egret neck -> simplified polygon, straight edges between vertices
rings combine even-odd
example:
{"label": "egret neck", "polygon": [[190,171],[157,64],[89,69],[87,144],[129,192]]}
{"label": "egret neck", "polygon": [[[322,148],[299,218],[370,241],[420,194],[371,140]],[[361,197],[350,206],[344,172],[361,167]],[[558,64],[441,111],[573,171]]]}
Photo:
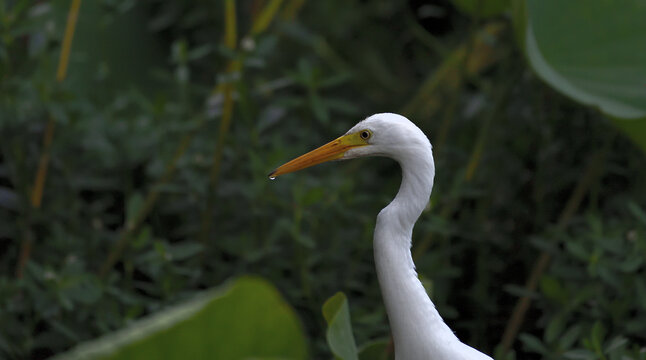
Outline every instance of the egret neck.
{"label": "egret neck", "polygon": [[454,334],[442,319],[418,278],[410,250],[413,227],[429,200],[433,185],[434,165],[430,147],[427,155],[405,157],[406,161],[399,161],[402,171],[402,183],[395,199],[379,213],[374,234],[374,253],[376,269],[394,340],[397,359],[422,359],[429,354],[429,350],[441,348],[444,343],[458,341]]}

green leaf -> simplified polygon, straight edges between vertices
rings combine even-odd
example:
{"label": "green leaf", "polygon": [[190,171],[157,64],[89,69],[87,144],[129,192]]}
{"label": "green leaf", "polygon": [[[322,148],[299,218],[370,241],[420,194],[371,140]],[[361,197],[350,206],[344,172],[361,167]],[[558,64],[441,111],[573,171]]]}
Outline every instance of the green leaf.
{"label": "green leaf", "polygon": [[562,335],[564,329],[565,323],[565,318],[561,315],[555,315],[551,320],[546,327],[544,335],[544,339],[546,343],[552,343],[558,338]]}
{"label": "green leaf", "polygon": [[387,360],[394,359],[394,354],[390,345],[390,338],[375,340],[363,345],[359,351],[359,360]]}
{"label": "green leaf", "polygon": [[538,353],[545,355],[549,354],[549,350],[539,339],[532,335],[526,334],[522,334],[518,336],[526,348],[530,351]]}
{"label": "green leaf", "polygon": [[526,50],[531,64],[542,78],[559,90],[581,102],[598,106],[605,112],[619,118],[634,119],[646,117],[646,92],[642,81],[646,76],[646,49],[643,45],[643,37],[638,35],[646,32],[646,3],[640,0],[595,1],[575,0],[565,2],[556,0],[528,1],[528,18],[526,38]]}
{"label": "green leaf", "polygon": [[616,336],[618,337],[613,338],[606,347],[605,349],[605,353],[610,353],[622,347],[628,343],[628,339],[625,339],[627,338],[620,336]]}
{"label": "green leaf", "polygon": [[[559,91],[581,103],[599,108],[603,112],[615,119],[614,123],[646,149],[646,109],[646,89],[643,81],[646,77],[646,50],[642,34],[646,33],[646,2],[639,0],[598,1],[576,0],[566,1],[554,0],[527,0],[527,6],[524,48],[530,64],[541,78]],[[523,16],[523,12],[514,12],[514,16]]]}
{"label": "green leaf", "polygon": [[636,271],[641,267],[644,262],[643,257],[640,256],[636,254],[630,254],[633,256],[628,256],[628,258],[626,259],[618,266],[619,270],[620,270],[626,273],[632,273]]}
{"label": "green leaf", "polygon": [[565,245],[566,249],[576,258],[585,262],[586,262],[590,259],[591,255],[589,251],[582,244],[578,242],[566,242]]}
{"label": "green leaf", "polygon": [[191,300],[138,321],[131,326],[93,341],[82,344],[54,359],[233,359],[305,359],[307,355],[305,340],[301,325],[293,310],[282,298],[273,285],[259,278],[249,277],[241,277],[215,290],[210,290]]}
{"label": "green leaf", "polygon": [[171,259],[175,261],[179,261],[187,259],[197,255],[198,254],[203,251],[203,245],[199,243],[190,242],[186,242],[180,244],[174,245],[169,249],[169,253],[171,257]]}
{"label": "green leaf", "polygon": [[593,326],[590,339],[593,347],[596,352],[600,353],[602,348],[602,343],[603,339],[605,336],[606,331],[602,323],[598,320],[597,320]]}
{"label": "green leaf", "polygon": [[561,284],[557,278],[549,275],[544,275],[540,281],[540,288],[542,293],[548,298],[552,300],[564,304],[568,302],[569,296],[565,287]]}
{"label": "green leaf", "polygon": [[627,206],[632,215],[643,224],[646,225],[646,213],[640,206],[633,202],[628,202]]}
{"label": "green leaf", "polygon": [[327,300],[324,304],[322,308],[323,315],[328,325],[326,333],[326,338],[331,350],[335,357],[344,360],[358,360],[357,349],[352,330],[349,308],[346,296],[343,292],[338,292]]}
{"label": "green leaf", "polygon": [[578,350],[573,350],[565,352],[563,355],[564,358],[569,359],[573,359],[590,360],[597,359],[597,355],[592,352],[588,350],[582,349],[576,349]]}
{"label": "green leaf", "polygon": [[568,349],[572,347],[579,337],[581,333],[582,329],[581,324],[577,324],[570,327],[564,334],[559,337],[559,344],[562,349]]}
{"label": "green leaf", "polygon": [[103,290],[99,281],[93,274],[80,274],[79,275],[67,278],[60,283],[60,293],[67,298],[83,304],[91,304],[97,302],[101,297],[103,293]]}

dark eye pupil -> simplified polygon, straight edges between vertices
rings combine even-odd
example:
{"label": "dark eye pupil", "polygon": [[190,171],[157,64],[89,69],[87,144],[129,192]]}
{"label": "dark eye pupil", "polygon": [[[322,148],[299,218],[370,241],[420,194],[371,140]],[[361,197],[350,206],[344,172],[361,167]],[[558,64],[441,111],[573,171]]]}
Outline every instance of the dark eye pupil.
{"label": "dark eye pupil", "polygon": [[361,134],[361,136],[363,139],[367,139],[369,137],[369,133],[367,131],[363,131]]}

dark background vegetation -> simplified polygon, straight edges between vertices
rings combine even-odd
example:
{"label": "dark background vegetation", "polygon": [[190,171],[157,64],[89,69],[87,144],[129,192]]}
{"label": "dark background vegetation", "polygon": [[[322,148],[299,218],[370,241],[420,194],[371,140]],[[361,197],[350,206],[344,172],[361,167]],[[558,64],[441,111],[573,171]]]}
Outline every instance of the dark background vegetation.
{"label": "dark background vegetation", "polygon": [[[416,225],[413,250],[418,268],[441,314],[463,341],[492,355],[497,350],[518,298],[526,295],[532,303],[511,346],[516,358],[643,358],[646,344],[646,168],[643,153],[596,110],[577,104],[546,85],[533,73],[515,39],[510,18],[506,13],[481,18],[459,10],[449,0],[369,1],[235,1],[236,33],[225,31],[225,1],[83,1],[65,77],[56,77],[70,1],[2,1],[0,7],[0,358],[47,358],[80,342],[105,334],[240,274],[257,274],[270,280],[296,310],[307,332],[312,358],[330,358],[320,306],[338,290],[348,295],[357,344],[390,335],[374,270],[371,239],[376,214],[394,196],[400,180],[398,165],[387,159],[369,159],[324,165],[269,182],[266,175],[272,168],[339,135],[364,117],[379,112],[402,112],[424,130],[434,145],[437,171],[431,206]],[[536,289],[523,288],[538,261],[547,267],[538,273]],[[38,182],[43,181],[42,199],[38,194]],[[266,8],[278,4],[274,14]]]}

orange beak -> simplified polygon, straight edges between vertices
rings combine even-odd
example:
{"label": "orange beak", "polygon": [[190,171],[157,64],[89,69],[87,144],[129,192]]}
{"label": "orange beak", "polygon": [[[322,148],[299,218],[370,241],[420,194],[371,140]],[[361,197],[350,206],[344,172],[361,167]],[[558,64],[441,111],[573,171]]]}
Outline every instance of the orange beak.
{"label": "orange beak", "polygon": [[310,167],[324,162],[341,159],[348,150],[356,147],[368,145],[367,141],[360,137],[357,132],[352,134],[344,135],[316,149],[298,157],[280,166],[271,172],[268,176],[273,179],[278,176]]}

